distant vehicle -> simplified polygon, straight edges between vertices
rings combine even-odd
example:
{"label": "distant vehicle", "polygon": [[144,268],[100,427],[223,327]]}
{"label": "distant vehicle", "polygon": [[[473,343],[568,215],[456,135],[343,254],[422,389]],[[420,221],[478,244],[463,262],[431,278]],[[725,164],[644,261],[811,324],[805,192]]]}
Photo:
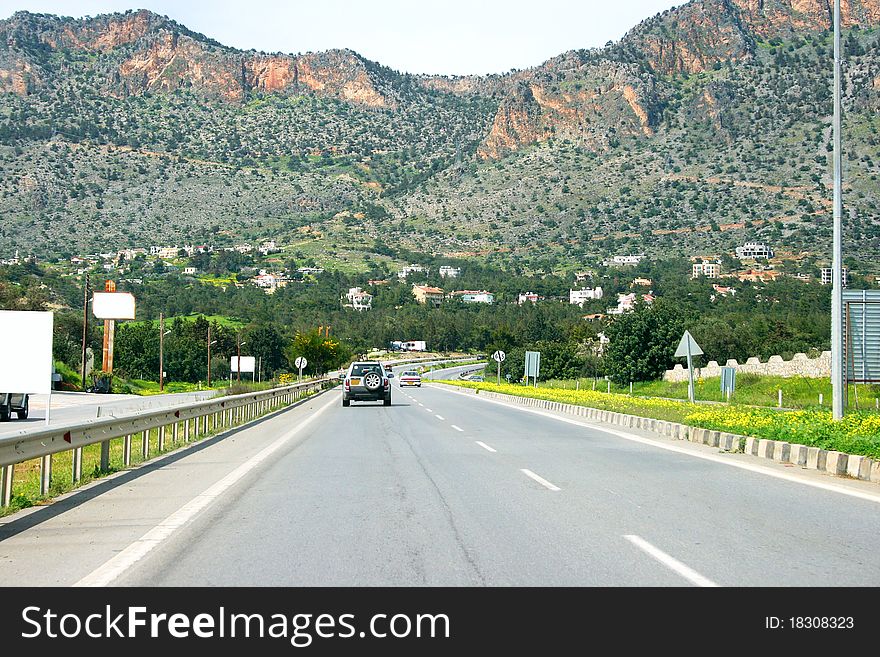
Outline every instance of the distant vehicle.
{"label": "distant vehicle", "polygon": [[27,419],[29,411],[29,395],[21,393],[0,393],[0,421],[9,421],[13,412],[15,412],[18,419]]}
{"label": "distant vehicle", "polygon": [[379,361],[360,361],[351,364],[345,374],[343,385],[343,391],[342,406],[349,407],[352,401],[382,401],[385,406],[391,406],[391,396],[390,379],[394,377],[393,372],[387,372]]}
{"label": "distant vehicle", "polygon": [[484,381],[484,377],[480,375],[472,375],[466,378],[471,381],[476,382],[482,382]]}
{"label": "distant vehicle", "polygon": [[402,388],[404,385],[411,386],[421,386],[421,377],[419,373],[411,370],[412,371],[406,371],[401,374],[399,380],[399,384]]}

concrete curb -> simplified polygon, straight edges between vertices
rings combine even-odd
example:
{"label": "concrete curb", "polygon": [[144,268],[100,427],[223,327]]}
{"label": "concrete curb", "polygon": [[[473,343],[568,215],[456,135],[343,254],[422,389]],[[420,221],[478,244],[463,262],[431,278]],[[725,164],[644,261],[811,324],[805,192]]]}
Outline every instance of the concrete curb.
{"label": "concrete curb", "polygon": [[445,386],[460,392],[467,392],[520,405],[579,416],[591,420],[629,428],[654,432],[666,437],[716,447],[723,451],[743,453],[757,457],[791,464],[832,475],[880,483],[880,460],[786,442],[728,433],[671,422],[588,407],[470,388],[432,382],[433,385]]}

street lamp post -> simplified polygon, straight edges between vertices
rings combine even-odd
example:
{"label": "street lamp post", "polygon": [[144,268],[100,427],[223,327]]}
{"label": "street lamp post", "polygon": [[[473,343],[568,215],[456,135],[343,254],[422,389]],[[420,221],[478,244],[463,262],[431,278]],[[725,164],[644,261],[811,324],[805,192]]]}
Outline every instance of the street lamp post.
{"label": "street lamp post", "polygon": [[247,343],[237,340],[237,382],[240,382],[241,366],[241,347]]}
{"label": "street lamp post", "polygon": [[85,392],[86,386],[86,354],[88,334],[88,309],[89,285],[90,285],[88,271],[85,274],[84,294],[83,309],[83,329],[82,336],[81,359],[81,366],[82,388]]}
{"label": "street lamp post", "polygon": [[164,391],[164,380],[165,376],[164,371],[164,336],[172,332],[169,330],[165,332],[164,314],[160,312],[160,317],[159,321],[160,327],[159,363],[159,373],[160,391]]}
{"label": "street lamp post", "polygon": [[211,346],[217,342],[216,340],[212,341],[211,338],[211,327],[209,323],[207,333],[207,387],[211,388],[210,387],[211,381]]}
{"label": "street lamp post", "polygon": [[841,163],[841,60],[840,37],[840,0],[834,0],[834,63],[833,118],[833,240],[832,275],[832,324],[831,328],[832,368],[832,412],[834,420],[840,420],[844,414],[845,389],[846,383],[843,359],[843,304],[842,247],[842,186]]}

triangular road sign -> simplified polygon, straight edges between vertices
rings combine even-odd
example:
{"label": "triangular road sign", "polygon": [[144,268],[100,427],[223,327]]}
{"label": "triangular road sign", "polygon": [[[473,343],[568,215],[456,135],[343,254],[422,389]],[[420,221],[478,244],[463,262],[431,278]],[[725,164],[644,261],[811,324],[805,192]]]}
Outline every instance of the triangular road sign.
{"label": "triangular road sign", "polygon": [[701,355],[704,353],[687,329],[682,338],[674,355],[676,357],[686,357],[690,354],[692,356]]}

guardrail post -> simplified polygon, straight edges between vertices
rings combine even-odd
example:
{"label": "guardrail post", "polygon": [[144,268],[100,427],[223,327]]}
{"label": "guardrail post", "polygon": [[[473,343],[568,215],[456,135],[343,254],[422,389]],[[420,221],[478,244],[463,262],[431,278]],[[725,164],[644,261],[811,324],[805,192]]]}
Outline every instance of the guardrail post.
{"label": "guardrail post", "polygon": [[0,468],[0,507],[7,507],[10,505],[12,492],[13,482],[14,465],[7,465]]}
{"label": "guardrail post", "polygon": [[72,480],[74,484],[78,483],[80,481],[82,474],[82,447],[77,447],[72,450]]}
{"label": "guardrail post", "polygon": [[200,418],[201,417],[197,416],[194,419],[194,438],[198,440],[200,433]]}
{"label": "guardrail post", "polygon": [[103,473],[109,471],[110,445],[110,441],[109,440],[101,442],[100,461],[100,469]]}
{"label": "guardrail post", "polygon": [[165,430],[165,426],[159,426],[158,429],[158,439],[157,443],[158,451],[161,453],[164,449]]}
{"label": "guardrail post", "polygon": [[41,457],[40,463],[40,492],[41,496],[48,496],[51,481],[52,459],[52,454]]}
{"label": "guardrail post", "polygon": [[151,430],[147,429],[142,432],[142,458],[145,462],[149,456],[149,434]]}
{"label": "guardrail post", "polygon": [[131,456],[132,436],[133,435],[129,434],[124,437],[123,442],[123,463],[124,467],[129,467],[131,463]]}
{"label": "guardrail post", "polygon": [[176,422],[172,425],[172,440],[175,445],[177,445],[178,441],[179,428],[179,424],[180,423]]}
{"label": "guardrail post", "polygon": [[188,443],[190,439],[190,420],[186,419],[184,423],[184,443]]}

